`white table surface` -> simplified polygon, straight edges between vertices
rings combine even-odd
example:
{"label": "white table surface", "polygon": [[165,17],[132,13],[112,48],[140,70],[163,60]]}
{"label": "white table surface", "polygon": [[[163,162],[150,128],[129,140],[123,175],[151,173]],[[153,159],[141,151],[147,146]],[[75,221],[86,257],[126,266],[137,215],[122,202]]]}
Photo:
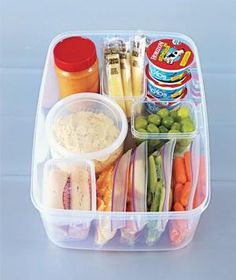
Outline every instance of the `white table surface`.
{"label": "white table surface", "polygon": [[[0,1],[0,172],[0,280],[31,279],[35,280],[42,279],[141,279],[145,278],[154,279],[235,279],[236,265],[236,213],[235,209],[236,193],[236,66],[235,50],[236,38],[235,1],[176,1],[170,4],[159,1],[145,1],[153,10],[152,16],[143,13],[143,9],[137,1],[119,1],[119,7],[124,7],[120,14],[115,13],[115,3],[100,1],[86,6],[83,1],[19,1],[18,5],[16,1]],[[156,253],[101,252],[68,250],[58,248],[47,239],[39,215],[30,201],[30,176],[32,140],[36,105],[47,46],[54,35],[67,30],[106,29],[136,29],[178,31],[190,35],[198,45],[202,64],[207,100],[209,119],[211,158],[212,197],[210,206],[203,215],[192,243],[180,251]],[[158,9],[164,12],[156,17]],[[222,48],[228,51],[222,56]]]}

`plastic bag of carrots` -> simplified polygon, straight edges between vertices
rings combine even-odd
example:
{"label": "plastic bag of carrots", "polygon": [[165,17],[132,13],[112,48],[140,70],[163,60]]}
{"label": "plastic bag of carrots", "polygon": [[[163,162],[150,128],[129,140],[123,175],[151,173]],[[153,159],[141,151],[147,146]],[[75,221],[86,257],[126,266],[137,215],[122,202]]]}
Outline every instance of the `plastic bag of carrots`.
{"label": "plastic bag of carrots", "polygon": [[[191,143],[189,147],[181,154],[175,154],[173,162],[172,191],[173,189],[173,200],[172,211],[185,211],[193,209],[194,205],[194,199],[199,201],[200,200],[194,197],[196,190],[198,182],[201,175],[199,175],[200,157],[200,140],[197,136]],[[173,245],[177,246],[181,244],[188,235],[191,234],[191,225],[189,225],[187,219],[176,219],[171,221],[169,229],[169,237]],[[197,205],[196,201],[195,205]]]}

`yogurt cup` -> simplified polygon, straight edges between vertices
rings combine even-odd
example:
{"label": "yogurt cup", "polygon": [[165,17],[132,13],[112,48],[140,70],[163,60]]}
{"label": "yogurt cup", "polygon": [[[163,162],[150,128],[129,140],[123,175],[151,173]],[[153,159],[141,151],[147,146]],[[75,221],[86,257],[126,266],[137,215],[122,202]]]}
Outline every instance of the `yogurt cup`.
{"label": "yogurt cup", "polygon": [[157,80],[165,82],[174,82],[183,79],[187,72],[194,59],[194,55],[193,52],[189,46],[183,42],[173,39],[161,39],[153,42],[147,49],[147,56],[149,63],[149,72],[152,77]]}
{"label": "yogurt cup", "polygon": [[181,81],[170,83],[159,82],[159,81],[153,79],[150,74],[148,65],[147,65],[145,70],[147,81],[147,90],[150,96],[152,96],[160,100],[161,101],[175,102],[178,100],[182,99],[187,94],[187,90],[186,86],[187,82],[191,79],[191,74],[187,73]]}
{"label": "yogurt cup", "polygon": [[153,98],[153,96],[148,94],[147,93],[146,100],[147,101],[145,104],[146,108],[149,113],[153,113],[154,114],[159,110],[162,108],[166,108],[166,109],[170,110],[170,111],[175,109],[176,110],[178,109],[182,101],[186,94],[176,102],[170,101],[161,101],[157,98]]}

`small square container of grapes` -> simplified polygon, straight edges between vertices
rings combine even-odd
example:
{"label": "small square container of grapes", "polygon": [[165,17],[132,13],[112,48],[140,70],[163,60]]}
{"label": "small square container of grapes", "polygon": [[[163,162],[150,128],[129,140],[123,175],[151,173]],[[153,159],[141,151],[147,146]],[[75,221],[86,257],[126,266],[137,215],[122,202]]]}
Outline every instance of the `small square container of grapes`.
{"label": "small square container of grapes", "polygon": [[145,140],[172,139],[191,139],[195,137],[198,131],[198,124],[197,120],[196,107],[193,102],[188,100],[184,101],[180,101],[179,105],[176,109],[169,110],[166,108],[160,107],[160,103],[158,103],[154,100],[145,100],[143,101],[139,101],[133,104],[132,110],[131,127],[132,134],[136,139]]}

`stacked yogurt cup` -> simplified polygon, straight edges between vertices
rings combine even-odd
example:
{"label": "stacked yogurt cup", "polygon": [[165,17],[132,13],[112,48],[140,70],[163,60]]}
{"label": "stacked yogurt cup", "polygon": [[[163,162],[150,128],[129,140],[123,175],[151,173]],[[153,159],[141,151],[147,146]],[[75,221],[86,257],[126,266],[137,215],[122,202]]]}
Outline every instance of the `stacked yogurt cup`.
{"label": "stacked yogurt cup", "polygon": [[[148,64],[146,65],[145,72],[147,83],[147,99],[153,100],[160,105],[158,106],[170,109],[176,109],[188,93],[187,84],[192,78],[190,70],[190,67],[194,60],[194,54],[190,47],[186,43],[173,39],[161,39],[151,43],[147,49]],[[150,108],[148,109],[152,110],[155,108]]]}

